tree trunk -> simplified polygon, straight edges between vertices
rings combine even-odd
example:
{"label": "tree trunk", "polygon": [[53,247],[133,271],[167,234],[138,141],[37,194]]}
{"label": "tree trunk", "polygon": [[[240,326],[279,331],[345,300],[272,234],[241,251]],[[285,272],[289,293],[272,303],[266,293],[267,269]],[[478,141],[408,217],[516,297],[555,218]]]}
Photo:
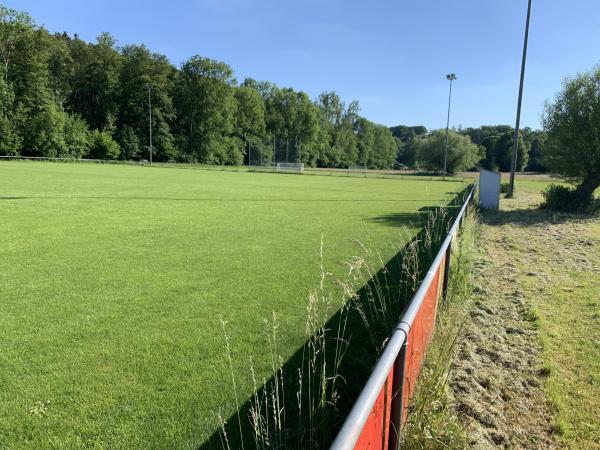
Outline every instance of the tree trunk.
{"label": "tree trunk", "polygon": [[581,184],[577,186],[577,191],[587,194],[593,194],[596,189],[600,186],[600,172],[596,172],[588,173],[585,177]]}

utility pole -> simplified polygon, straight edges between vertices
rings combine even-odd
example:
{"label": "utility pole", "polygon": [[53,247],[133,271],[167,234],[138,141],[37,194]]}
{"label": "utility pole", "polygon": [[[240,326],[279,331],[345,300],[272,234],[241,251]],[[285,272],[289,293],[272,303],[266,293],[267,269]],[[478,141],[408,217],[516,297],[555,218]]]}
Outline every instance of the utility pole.
{"label": "utility pole", "polygon": [[531,0],[528,0],[528,5],[525,31],[523,48],[519,90],[514,139],[513,147],[511,157],[511,168],[509,188],[506,196],[510,198],[514,196],[514,189],[518,147],[520,120],[523,90],[526,61],[529,28],[531,8]]}
{"label": "utility pole", "polygon": [[445,153],[444,160],[443,179],[445,180],[446,176],[447,168],[448,148],[449,128],[449,123],[451,103],[452,84],[453,80],[457,79],[456,75],[453,73],[446,75],[446,79],[450,81],[449,94],[448,106],[447,117],[447,123],[445,141]]}
{"label": "utility pole", "polygon": [[151,85],[149,84],[147,85],[148,89],[148,99],[149,121],[149,162],[151,166],[152,164],[153,151],[152,146],[152,119],[151,98]]}

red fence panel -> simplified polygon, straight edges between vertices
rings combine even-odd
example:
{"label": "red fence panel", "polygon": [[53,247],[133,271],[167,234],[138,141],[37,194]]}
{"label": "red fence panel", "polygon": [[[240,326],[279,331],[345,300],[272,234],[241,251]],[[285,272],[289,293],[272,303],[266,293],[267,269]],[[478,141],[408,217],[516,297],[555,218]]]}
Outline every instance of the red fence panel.
{"label": "red fence panel", "polygon": [[438,301],[442,292],[441,285],[443,277],[445,262],[445,256],[441,264],[436,268],[433,280],[430,285],[423,301],[413,322],[409,332],[407,342],[406,357],[402,395],[402,403],[403,407],[402,416],[402,423],[405,423],[409,402],[413,395],[417,380],[424,361],[426,351],[433,335],[435,324]]}
{"label": "red fence panel", "polygon": [[355,446],[355,450],[387,450],[389,438],[389,429],[388,425],[391,412],[391,402],[393,394],[392,388],[393,384],[394,371],[392,368],[388,375],[384,384],[365,424],[358,440]]}
{"label": "red fence panel", "polygon": [[452,239],[458,230],[468,206],[472,201],[477,184],[474,184],[466,198],[436,257],[386,346],[370,377],[332,445],[330,450],[397,450],[402,426],[406,423],[409,403],[413,396],[417,380],[425,358],[426,352],[434,333],[438,304],[447,289]]}

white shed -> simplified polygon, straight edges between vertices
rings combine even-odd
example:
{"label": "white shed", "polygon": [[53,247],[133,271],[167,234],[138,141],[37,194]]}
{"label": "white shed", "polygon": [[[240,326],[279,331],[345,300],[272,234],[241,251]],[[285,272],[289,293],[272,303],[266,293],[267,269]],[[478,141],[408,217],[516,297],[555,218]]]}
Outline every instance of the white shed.
{"label": "white shed", "polygon": [[480,169],[479,186],[479,206],[486,209],[492,209],[497,210],[499,207],[499,203],[501,184],[501,175],[500,173],[483,169]]}

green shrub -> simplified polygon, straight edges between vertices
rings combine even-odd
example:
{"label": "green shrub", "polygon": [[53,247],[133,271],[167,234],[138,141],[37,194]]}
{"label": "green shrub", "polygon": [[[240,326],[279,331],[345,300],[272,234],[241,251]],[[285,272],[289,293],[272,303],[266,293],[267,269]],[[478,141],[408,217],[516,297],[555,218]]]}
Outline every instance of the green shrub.
{"label": "green shrub", "polygon": [[[508,194],[509,190],[510,184],[509,182],[505,182],[501,183],[500,193],[503,194]],[[516,187],[517,187],[515,183],[514,187],[514,191],[513,193],[517,191]]]}
{"label": "green shrub", "polygon": [[89,130],[85,121],[79,115],[65,114],[64,135],[65,147],[56,155],[63,158],[81,158],[88,153],[90,145]]}
{"label": "green shrub", "polygon": [[589,212],[594,208],[594,200],[593,195],[579,191],[574,187],[555,184],[550,184],[542,194],[544,199],[539,208],[557,211],[570,212],[578,212],[582,213]]}
{"label": "green shrub", "polygon": [[104,131],[95,130],[90,133],[90,148],[88,157],[95,159],[101,159],[105,160],[118,158],[121,152],[119,144],[115,142],[109,132]]}

